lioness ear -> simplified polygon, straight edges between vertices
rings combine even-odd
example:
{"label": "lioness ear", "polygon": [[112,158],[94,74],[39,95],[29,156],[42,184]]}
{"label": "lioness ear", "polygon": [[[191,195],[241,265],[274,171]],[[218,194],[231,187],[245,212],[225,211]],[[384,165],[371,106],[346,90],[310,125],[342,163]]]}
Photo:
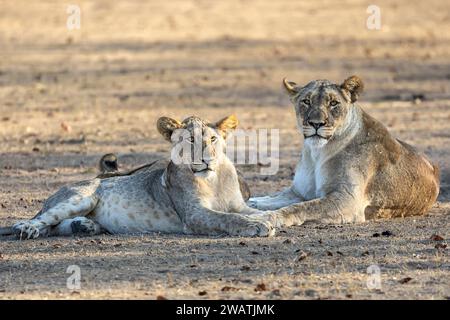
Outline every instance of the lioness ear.
{"label": "lioness ear", "polygon": [[288,81],[285,77],[283,80],[283,85],[289,95],[294,95],[298,93],[298,89],[299,89],[296,83],[291,81]]}
{"label": "lioness ear", "polygon": [[235,115],[231,115],[229,116],[224,118],[216,122],[215,126],[221,133],[224,138],[226,137],[226,134],[228,130],[233,130],[237,127],[239,122],[236,116]]}
{"label": "lioness ear", "polygon": [[344,90],[348,91],[350,93],[351,101],[352,103],[356,101],[361,93],[363,92],[364,86],[364,85],[361,79],[357,76],[353,75],[345,80],[341,85],[340,87]]}
{"label": "lioness ear", "polygon": [[159,132],[166,140],[170,142],[173,131],[182,127],[182,124],[177,120],[167,117],[160,117],[157,122],[157,128]]}

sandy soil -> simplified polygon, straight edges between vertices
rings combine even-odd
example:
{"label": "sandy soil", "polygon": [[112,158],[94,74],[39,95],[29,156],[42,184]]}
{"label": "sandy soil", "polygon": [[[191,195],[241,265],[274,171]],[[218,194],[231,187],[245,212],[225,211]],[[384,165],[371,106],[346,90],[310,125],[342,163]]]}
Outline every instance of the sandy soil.
{"label": "sandy soil", "polygon": [[[360,103],[364,108],[387,125],[393,134],[422,150],[441,166],[442,183],[439,201],[428,216],[341,226],[307,225],[281,230],[275,238],[267,239],[194,237],[181,235],[103,236],[88,238],[55,238],[21,242],[6,240],[0,242],[0,299],[32,298],[176,298],[363,299],[450,299],[450,260],[447,245],[450,235],[450,19],[448,2],[433,0],[413,4],[409,1],[376,1],[381,8],[382,30],[366,29],[368,3],[361,1],[237,1],[128,1],[102,1],[79,1],[82,17],[80,30],[67,30],[66,25],[66,4],[47,1],[1,1],[0,6],[0,225],[33,216],[48,196],[63,184],[94,176],[99,156],[108,152],[118,153],[124,169],[167,156],[169,147],[155,130],[155,120],[162,115],[180,118],[194,114],[215,120],[231,113],[237,113],[243,128],[279,128],[281,137],[280,170],[276,176],[260,176],[258,165],[241,166],[254,194],[261,195],[274,192],[289,185],[302,143],[296,132],[293,110],[281,89],[280,80],[286,76],[300,84],[319,77],[340,81],[352,74],[359,74],[365,81],[367,90]],[[79,265],[82,274],[81,289],[73,293],[66,288],[68,265]],[[382,286],[381,290],[369,290],[367,268],[371,265],[380,266]],[[440,235],[444,240],[432,241],[432,235]],[[380,234],[390,230],[390,237]]]}

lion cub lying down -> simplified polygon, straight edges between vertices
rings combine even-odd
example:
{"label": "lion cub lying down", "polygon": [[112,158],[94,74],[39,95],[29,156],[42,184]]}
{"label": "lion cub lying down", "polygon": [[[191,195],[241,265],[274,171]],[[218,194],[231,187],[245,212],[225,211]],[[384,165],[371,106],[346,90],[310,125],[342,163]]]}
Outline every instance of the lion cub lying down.
{"label": "lion cub lying down", "polygon": [[[252,218],[247,215],[260,212],[249,207],[245,204],[240,188],[239,179],[234,166],[225,154],[225,137],[228,130],[235,129],[238,121],[233,115],[213,124],[196,117],[190,117],[181,122],[165,117],[159,119],[157,125],[159,131],[167,140],[172,142],[172,155],[178,155],[181,149],[184,161],[159,161],[125,174],[116,174],[115,157],[110,155],[101,159],[108,168],[96,178],[63,187],[46,201],[42,209],[33,219],[19,222],[12,227],[12,231],[22,238],[30,239],[48,235],[63,236],[75,234],[96,234],[106,231],[113,234],[124,233],[137,233],[153,231],[173,233],[203,234],[207,235],[226,234],[240,236],[270,236],[274,234],[274,230],[270,223]],[[201,148],[196,159],[192,150],[197,142]],[[0,233],[5,234],[6,227]]]}
{"label": "lion cub lying down", "polygon": [[301,224],[308,219],[326,223],[338,223],[361,222],[367,219],[398,217],[425,214],[435,202],[439,192],[439,169],[425,157],[408,144],[392,137],[385,126],[365,112],[356,102],[364,87],[360,78],[352,76],[339,85],[326,80],[315,80],[303,86],[285,80],[284,85],[294,105],[299,129],[304,138],[304,144],[292,186],[274,196],[250,199],[250,205],[261,210],[277,210],[263,215],[277,226],[285,226]]}

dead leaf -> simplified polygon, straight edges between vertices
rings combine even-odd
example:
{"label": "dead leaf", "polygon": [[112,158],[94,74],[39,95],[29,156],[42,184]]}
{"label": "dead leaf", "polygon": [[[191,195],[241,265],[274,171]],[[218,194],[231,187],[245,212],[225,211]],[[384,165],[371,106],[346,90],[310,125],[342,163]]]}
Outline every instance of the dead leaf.
{"label": "dead leaf", "polygon": [[239,291],[239,289],[234,287],[229,286],[225,286],[220,290],[223,292],[238,291]]}
{"label": "dead leaf", "polygon": [[432,235],[430,239],[433,241],[443,241],[444,239],[442,236],[435,234],[433,235]]}
{"label": "dead leaf", "polygon": [[265,284],[264,283],[260,283],[255,287],[254,291],[257,292],[267,291],[267,288]]}
{"label": "dead leaf", "polygon": [[447,248],[447,244],[446,244],[439,243],[435,245],[435,248],[438,249],[445,249]]}
{"label": "dead leaf", "polygon": [[400,282],[398,283],[405,284],[411,281],[413,279],[410,277],[406,277],[404,278],[398,281]]}
{"label": "dead leaf", "polygon": [[365,251],[360,255],[362,256],[366,256],[370,255],[370,252],[369,251]]}
{"label": "dead leaf", "polygon": [[207,295],[207,291],[202,291],[198,292],[198,294],[199,296],[203,296]]}

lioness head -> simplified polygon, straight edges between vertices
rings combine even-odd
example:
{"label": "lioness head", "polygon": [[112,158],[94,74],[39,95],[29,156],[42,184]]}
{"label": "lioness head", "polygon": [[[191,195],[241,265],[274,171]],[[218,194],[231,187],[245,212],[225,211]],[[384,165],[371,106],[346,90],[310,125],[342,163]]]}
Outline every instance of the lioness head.
{"label": "lioness head", "polygon": [[363,89],[363,82],[358,76],[351,76],[340,85],[332,83],[327,80],[318,80],[312,81],[304,86],[297,85],[295,82],[288,81],[284,78],[283,83],[295,107],[296,114],[299,128],[305,139],[305,144],[316,146],[324,146],[334,134],[340,130],[345,124],[348,113],[353,104],[358,98]]}
{"label": "lioness head", "polygon": [[194,116],[189,117],[181,122],[172,118],[164,117],[159,118],[157,122],[157,129],[164,138],[172,143],[172,148],[171,157],[173,162],[177,164],[187,164],[196,175],[206,174],[216,171],[221,160],[225,156],[225,139],[228,131],[236,128],[239,123],[234,114],[215,123],[211,123]]}

